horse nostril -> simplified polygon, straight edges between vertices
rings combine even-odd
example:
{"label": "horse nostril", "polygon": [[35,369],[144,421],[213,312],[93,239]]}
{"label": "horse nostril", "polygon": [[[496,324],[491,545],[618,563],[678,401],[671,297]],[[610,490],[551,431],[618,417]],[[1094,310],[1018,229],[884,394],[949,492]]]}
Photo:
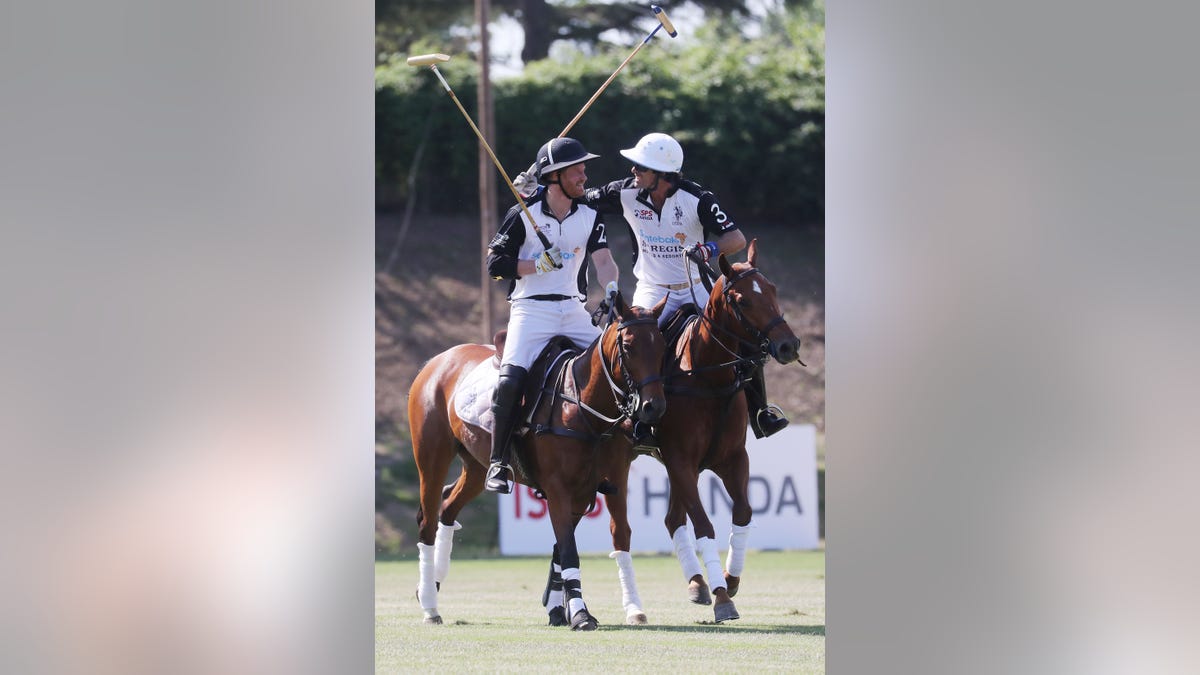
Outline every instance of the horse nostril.
{"label": "horse nostril", "polygon": [[790,363],[798,358],[798,340],[789,340],[780,344],[776,352],[777,360],[783,364]]}

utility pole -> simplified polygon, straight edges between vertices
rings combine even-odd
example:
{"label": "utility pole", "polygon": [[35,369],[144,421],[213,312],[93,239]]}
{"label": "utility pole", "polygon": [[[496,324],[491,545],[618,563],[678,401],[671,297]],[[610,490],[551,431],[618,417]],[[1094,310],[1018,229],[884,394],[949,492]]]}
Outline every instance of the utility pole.
{"label": "utility pole", "polygon": [[[478,148],[480,215],[480,243],[481,259],[480,266],[482,314],[482,344],[491,344],[494,324],[491,287],[495,283],[488,274],[486,264],[486,251],[492,237],[492,229],[498,225],[495,221],[497,208],[496,181],[489,155],[482,141]],[[494,132],[495,128],[490,77],[490,49],[489,42],[490,0],[475,0],[476,23],[480,32],[479,62],[480,70],[477,93],[479,126],[482,136],[495,145]]]}

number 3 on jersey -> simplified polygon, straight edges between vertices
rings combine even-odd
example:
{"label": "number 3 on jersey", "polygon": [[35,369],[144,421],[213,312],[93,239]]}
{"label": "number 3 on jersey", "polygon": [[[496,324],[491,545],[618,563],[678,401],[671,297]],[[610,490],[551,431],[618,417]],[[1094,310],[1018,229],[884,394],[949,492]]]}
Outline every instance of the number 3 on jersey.
{"label": "number 3 on jersey", "polygon": [[728,219],[727,215],[721,210],[718,204],[714,202],[710,207],[710,211],[714,214],[717,223],[721,224],[725,223]]}

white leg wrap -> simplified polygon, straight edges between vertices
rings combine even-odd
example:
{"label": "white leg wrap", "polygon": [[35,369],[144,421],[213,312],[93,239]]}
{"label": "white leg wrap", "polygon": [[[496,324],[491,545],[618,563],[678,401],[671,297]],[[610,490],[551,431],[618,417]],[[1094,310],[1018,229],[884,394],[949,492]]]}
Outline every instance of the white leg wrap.
{"label": "white leg wrap", "polygon": [[744,526],[733,525],[729,538],[729,548],[726,561],[726,570],[731,576],[740,577],[744,568],[745,554],[749,531],[753,526],[752,522]]}
{"label": "white leg wrap", "polygon": [[448,573],[453,545],[453,533],[463,526],[456,520],[452,525],[448,526],[439,522],[436,533],[434,550],[435,566],[435,579],[439,584],[444,581]]}
{"label": "white leg wrap", "polygon": [[434,576],[434,546],[418,542],[419,556],[419,575],[418,598],[426,617],[437,616],[437,593]]}
{"label": "white leg wrap", "polygon": [[690,581],[696,574],[703,574],[703,570],[697,559],[694,540],[691,532],[686,523],[676,529],[672,536],[675,552],[682,568],[685,581]]}
{"label": "white leg wrap", "polygon": [[696,544],[707,571],[707,575],[710,588],[714,592],[719,588],[725,588],[724,571],[720,559],[715,539],[711,537],[698,538]]}
{"label": "white leg wrap", "polygon": [[627,616],[642,613],[640,597],[637,590],[631,555],[628,551],[613,551],[608,557],[615,559],[618,565],[618,573],[622,591],[622,602]]}
{"label": "white leg wrap", "polygon": [[[567,602],[567,615],[568,619],[574,616],[576,612],[582,609],[586,609],[586,605],[581,597],[577,598],[569,598]],[[562,572],[564,587],[569,587],[569,583],[573,580],[577,582],[580,581],[581,575],[579,568],[565,568]]]}
{"label": "white leg wrap", "polygon": [[[563,605],[564,601],[564,592],[562,588],[557,589],[552,589],[547,596],[547,603],[546,608],[549,610]],[[554,570],[561,578],[562,572],[562,567],[557,563],[552,563]]]}

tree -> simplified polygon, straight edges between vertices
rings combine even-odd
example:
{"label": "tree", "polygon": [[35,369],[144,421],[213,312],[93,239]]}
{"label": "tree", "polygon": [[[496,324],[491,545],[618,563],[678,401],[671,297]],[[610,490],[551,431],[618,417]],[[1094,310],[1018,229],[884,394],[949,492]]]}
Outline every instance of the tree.
{"label": "tree", "polygon": [[[525,64],[546,58],[554,41],[565,40],[584,46],[596,45],[604,31],[615,30],[626,35],[640,37],[649,17],[648,2],[595,3],[578,0],[492,0],[492,11],[495,16],[507,15],[521,22],[525,40],[521,56]],[[470,33],[459,30],[473,24],[473,0],[443,0],[439,2],[424,0],[376,0],[376,52],[382,62],[391,54],[403,54],[420,39],[428,38],[448,46],[441,51],[468,49],[471,39]],[[726,18],[731,30],[738,30],[743,20],[750,15],[749,0],[693,0],[688,3],[702,8],[708,15]],[[780,0],[787,4],[810,5],[812,0]],[[664,6],[669,13],[672,7]]]}

